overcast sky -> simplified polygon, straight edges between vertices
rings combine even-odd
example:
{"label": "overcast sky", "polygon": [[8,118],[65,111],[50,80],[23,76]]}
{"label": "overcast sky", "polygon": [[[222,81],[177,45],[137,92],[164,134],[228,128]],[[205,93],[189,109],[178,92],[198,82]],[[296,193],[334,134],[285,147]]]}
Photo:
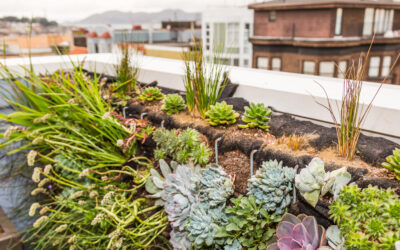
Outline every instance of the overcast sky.
{"label": "overcast sky", "polygon": [[134,12],[139,11],[153,12],[162,10],[168,8],[177,8],[189,11],[202,11],[208,7],[230,5],[247,5],[248,3],[255,2],[255,0],[0,0],[0,16],[13,15],[21,17],[22,16],[44,16],[50,19],[62,22],[67,21],[74,21],[82,19],[92,14],[111,10],[130,11]]}

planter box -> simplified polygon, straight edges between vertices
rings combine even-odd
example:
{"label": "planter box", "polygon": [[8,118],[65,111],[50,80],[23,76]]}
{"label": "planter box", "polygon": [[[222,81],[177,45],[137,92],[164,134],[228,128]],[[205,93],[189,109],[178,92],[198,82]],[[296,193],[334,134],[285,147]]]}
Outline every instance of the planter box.
{"label": "planter box", "polygon": [[22,250],[22,245],[20,241],[19,233],[15,227],[9,219],[4,212],[0,206],[0,249],[3,250]]}

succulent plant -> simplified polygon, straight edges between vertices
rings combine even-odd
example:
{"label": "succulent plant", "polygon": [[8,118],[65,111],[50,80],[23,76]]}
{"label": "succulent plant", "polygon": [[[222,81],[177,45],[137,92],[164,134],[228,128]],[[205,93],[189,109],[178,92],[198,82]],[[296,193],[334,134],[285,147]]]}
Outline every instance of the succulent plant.
{"label": "succulent plant", "polygon": [[217,208],[213,209],[209,207],[207,203],[200,202],[193,206],[193,209],[189,217],[188,222],[186,226],[186,230],[189,234],[188,233],[188,238],[192,243],[192,247],[196,249],[203,249],[206,247],[211,247],[218,244],[215,239],[216,234],[218,226],[226,221],[227,217],[222,208]]}
{"label": "succulent plant", "polygon": [[242,117],[242,121],[246,123],[245,125],[240,125],[237,127],[242,128],[258,128],[262,129],[266,131],[270,131],[269,130],[268,122],[270,121],[270,117],[272,113],[272,110],[267,107],[265,107],[263,103],[256,104],[252,103],[251,102],[249,107],[246,106],[244,115]]}
{"label": "succulent plant", "polygon": [[340,228],[336,225],[331,225],[333,226],[329,226],[326,231],[326,238],[328,246],[336,250],[345,250],[344,242],[344,238],[341,234]]}
{"label": "succulent plant", "polygon": [[291,199],[290,192],[293,190],[292,183],[296,173],[295,169],[282,166],[282,162],[274,161],[264,162],[259,170],[257,170],[256,174],[249,179],[247,188],[249,196],[254,194],[257,204],[262,204],[262,206],[266,211],[275,213],[279,215],[285,213],[286,208],[290,203]]}
{"label": "succulent plant", "polygon": [[398,197],[392,189],[381,189],[370,186],[363,190],[355,185],[349,185],[343,187],[338,199],[331,204],[329,213],[334,222],[338,225],[343,236],[344,236],[346,249],[394,249],[394,242],[400,240],[400,201]]}
{"label": "succulent plant", "polygon": [[157,147],[154,152],[156,160],[162,159],[168,157],[181,163],[186,163],[191,162],[195,164],[199,164],[203,165],[207,164],[209,159],[210,151],[204,142],[200,142],[200,133],[193,129],[188,128],[179,133],[177,130],[167,130],[163,128],[156,130],[153,134],[153,138],[156,143]]}
{"label": "succulent plant", "polygon": [[312,216],[308,216],[301,214],[296,217],[294,214],[286,213],[283,217],[277,228],[276,234],[278,241],[275,243],[268,246],[267,250],[275,250],[282,249],[289,250],[302,249],[306,250],[325,249],[332,249],[325,246],[325,229],[317,223],[316,219]]}
{"label": "succulent plant", "polygon": [[210,125],[214,126],[223,125],[230,125],[236,123],[236,119],[237,117],[238,119],[239,115],[235,110],[234,112],[233,107],[232,105],[228,105],[225,101],[222,102],[214,104],[216,105],[211,105],[209,110],[206,113],[207,121],[208,121]]}
{"label": "succulent plant", "polygon": [[173,114],[179,113],[181,111],[186,109],[186,105],[182,97],[178,94],[170,94],[166,96],[166,97],[163,101],[163,105],[161,106],[161,110],[170,115]]}
{"label": "succulent plant", "polygon": [[179,165],[174,173],[168,175],[166,179],[164,184],[164,188],[161,194],[161,198],[165,201],[164,207],[165,211],[168,215],[168,219],[170,222],[172,227],[182,231],[189,216],[191,211],[191,206],[197,201],[196,195],[193,191],[193,187],[194,183],[193,178],[194,175],[198,174],[198,169],[182,165]]}
{"label": "succulent plant", "polygon": [[386,168],[391,171],[393,171],[397,179],[400,180],[400,149],[395,148],[395,150],[393,150],[393,154],[392,155],[387,157],[386,160],[388,162],[382,163],[382,166]]}
{"label": "succulent plant", "polygon": [[266,249],[266,243],[271,239],[275,232],[275,226],[272,225],[281,220],[281,216],[277,216],[276,214],[270,214],[259,204],[257,204],[254,196],[245,197],[241,196],[237,198],[232,198],[231,201],[233,205],[226,208],[225,211],[228,215],[228,221],[224,224],[219,225],[217,232],[216,237],[231,237],[226,240],[226,243],[232,243],[235,239],[244,247],[250,249]]}
{"label": "succulent plant", "polygon": [[304,198],[308,203],[315,207],[318,201],[319,197],[324,195],[329,192],[333,194],[335,199],[337,198],[340,191],[343,186],[349,183],[351,179],[351,175],[347,172],[345,167],[336,170],[331,172],[326,173],[324,167],[324,162],[318,158],[314,158],[307,167],[303,168],[297,176],[296,174],[295,183],[296,187]]}
{"label": "succulent plant", "polygon": [[200,202],[207,203],[211,208],[224,207],[227,200],[233,193],[233,184],[229,177],[223,169],[217,165],[211,164],[207,165],[205,169],[201,171],[201,174],[197,180],[195,180],[196,186],[196,190],[199,196]]}
{"label": "succulent plant", "polygon": [[164,96],[159,88],[155,87],[147,87],[140,96],[139,99],[145,101],[150,102],[156,100],[158,101],[163,99],[164,97]]}
{"label": "succulent plant", "polygon": [[151,194],[152,195],[146,196],[150,198],[155,198],[157,199],[155,203],[155,205],[163,206],[164,202],[161,198],[161,196],[163,189],[167,176],[175,171],[178,165],[178,163],[174,161],[171,161],[171,166],[168,165],[165,160],[161,159],[159,162],[160,170],[161,170],[161,174],[156,170],[154,168],[150,169],[150,173],[151,173],[150,177],[146,180],[145,188],[147,192]]}

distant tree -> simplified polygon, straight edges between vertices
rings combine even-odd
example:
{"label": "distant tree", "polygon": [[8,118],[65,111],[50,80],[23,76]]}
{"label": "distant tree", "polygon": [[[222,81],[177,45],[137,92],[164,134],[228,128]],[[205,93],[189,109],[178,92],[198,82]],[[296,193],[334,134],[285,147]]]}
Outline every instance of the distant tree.
{"label": "distant tree", "polygon": [[[58,26],[58,23],[55,21],[50,21],[46,19],[48,18],[42,17],[34,17],[32,19],[34,23],[38,23],[45,27],[54,26]],[[20,18],[13,16],[6,16],[1,18],[0,17],[0,21],[12,22],[16,22],[29,23],[31,20],[31,18],[24,17]]]}

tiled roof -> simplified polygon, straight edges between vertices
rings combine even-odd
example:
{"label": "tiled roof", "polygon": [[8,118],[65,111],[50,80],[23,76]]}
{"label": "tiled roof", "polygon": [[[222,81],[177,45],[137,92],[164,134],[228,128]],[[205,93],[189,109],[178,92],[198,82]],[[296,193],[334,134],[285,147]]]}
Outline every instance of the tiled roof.
{"label": "tiled roof", "polygon": [[393,0],[271,0],[273,1],[268,1],[260,3],[250,4],[249,7],[251,9],[290,9],[311,8],[312,6],[324,8],[342,6],[357,7],[361,8],[367,6],[386,6],[390,8],[400,9],[400,2]]}
{"label": "tiled roof", "polygon": [[87,35],[87,38],[97,38],[98,36],[96,32],[94,31],[90,33]]}
{"label": "tiled roof", "polygon": [[103,39],[111,39],[112,38],[109,32],[106,32],[104,33],[98,38]]}
{"label": "tiled roof", "polygon": [[85,47],[77,47],[77,45],[74,49],[69,52],[70,55],[79,54],[86,54],[88,53],[88,49]]}

